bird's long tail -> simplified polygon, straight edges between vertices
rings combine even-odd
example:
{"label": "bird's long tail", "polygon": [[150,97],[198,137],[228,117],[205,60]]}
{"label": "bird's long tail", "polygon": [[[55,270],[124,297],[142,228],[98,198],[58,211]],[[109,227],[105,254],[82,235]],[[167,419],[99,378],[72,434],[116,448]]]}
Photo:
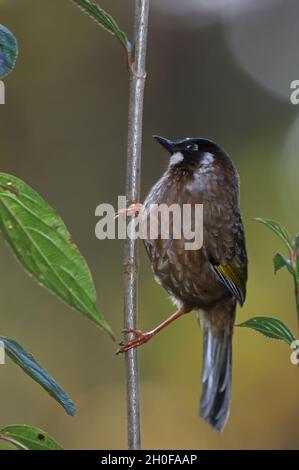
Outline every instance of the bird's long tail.
{"label": "bird's long tail", "polygon": [[222,431],[228,419],[230,406],[231,384],[232,354],[232,326],[231,319],[228,319],[228,323],[225,328],[215,329],[206,317],[202,323],[204,335],[203,352],[203,365],[202,380],[203,388],[200,403],[200,416],[217,431]]}

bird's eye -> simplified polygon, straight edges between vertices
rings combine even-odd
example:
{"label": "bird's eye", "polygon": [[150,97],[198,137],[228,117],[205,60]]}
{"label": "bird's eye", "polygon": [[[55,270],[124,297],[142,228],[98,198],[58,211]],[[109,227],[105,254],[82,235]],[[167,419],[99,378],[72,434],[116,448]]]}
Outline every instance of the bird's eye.
{"label": "bird's eye", "polygon": [[191,143],[187,145],[186,148],[189,151],[194,152],[198,151],[198,146],[196,144],[192,143]]}

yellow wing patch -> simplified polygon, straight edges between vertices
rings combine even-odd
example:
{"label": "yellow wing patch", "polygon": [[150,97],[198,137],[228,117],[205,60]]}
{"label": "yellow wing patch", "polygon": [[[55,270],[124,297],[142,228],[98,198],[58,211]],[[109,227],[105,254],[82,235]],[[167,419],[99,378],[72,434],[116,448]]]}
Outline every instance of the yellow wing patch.
{"label": "yellow wing patch", "polygon": [[246,295],[246,288],[247,272],[246,268],[242,267],[238,267],[233,264],[234,263],[230,263],[226,265],[216,265],[212,264],[213,269],[217,277],[229,290],[241,305],[244,303]]}

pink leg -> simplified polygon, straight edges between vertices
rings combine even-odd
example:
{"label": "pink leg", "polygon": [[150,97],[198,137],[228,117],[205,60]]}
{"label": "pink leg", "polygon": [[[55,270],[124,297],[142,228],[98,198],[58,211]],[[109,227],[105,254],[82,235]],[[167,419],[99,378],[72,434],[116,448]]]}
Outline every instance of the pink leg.
{"label": "pink leg", "polygon": [[117,218],[120,216],[130,217],[135,216],[135,217],[139,216],[142,210],[143,206],[141,203],[133,203],[135,204],[131,204],[128,208],[123,209],[116,213],[115,218]]}
{"label": "pink leg", "polygon": [[134,334],[135,338],[127,342],[118,349],[116,353],[118,354],[126,352],[133,348],[140,346],[148,341],[159,332],[171,323],[175,321],[177,318],[181,317],[184,313],[179,310],[170,316],[169,318],[154,329],[148,332],[144,333],[137,329],[126,329],[122,332],[129,334]]}

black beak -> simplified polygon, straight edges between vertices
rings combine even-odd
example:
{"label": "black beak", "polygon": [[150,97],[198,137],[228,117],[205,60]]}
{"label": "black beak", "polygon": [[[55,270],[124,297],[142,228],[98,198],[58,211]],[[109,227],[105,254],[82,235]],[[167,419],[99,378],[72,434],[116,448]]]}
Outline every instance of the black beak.
{"label": "black beak", "polygon": [[173,153],[175,148],[175,143],[172,141],[163,137],[157,135],[153,135],[153,138],[163,146],[168,152]]}

